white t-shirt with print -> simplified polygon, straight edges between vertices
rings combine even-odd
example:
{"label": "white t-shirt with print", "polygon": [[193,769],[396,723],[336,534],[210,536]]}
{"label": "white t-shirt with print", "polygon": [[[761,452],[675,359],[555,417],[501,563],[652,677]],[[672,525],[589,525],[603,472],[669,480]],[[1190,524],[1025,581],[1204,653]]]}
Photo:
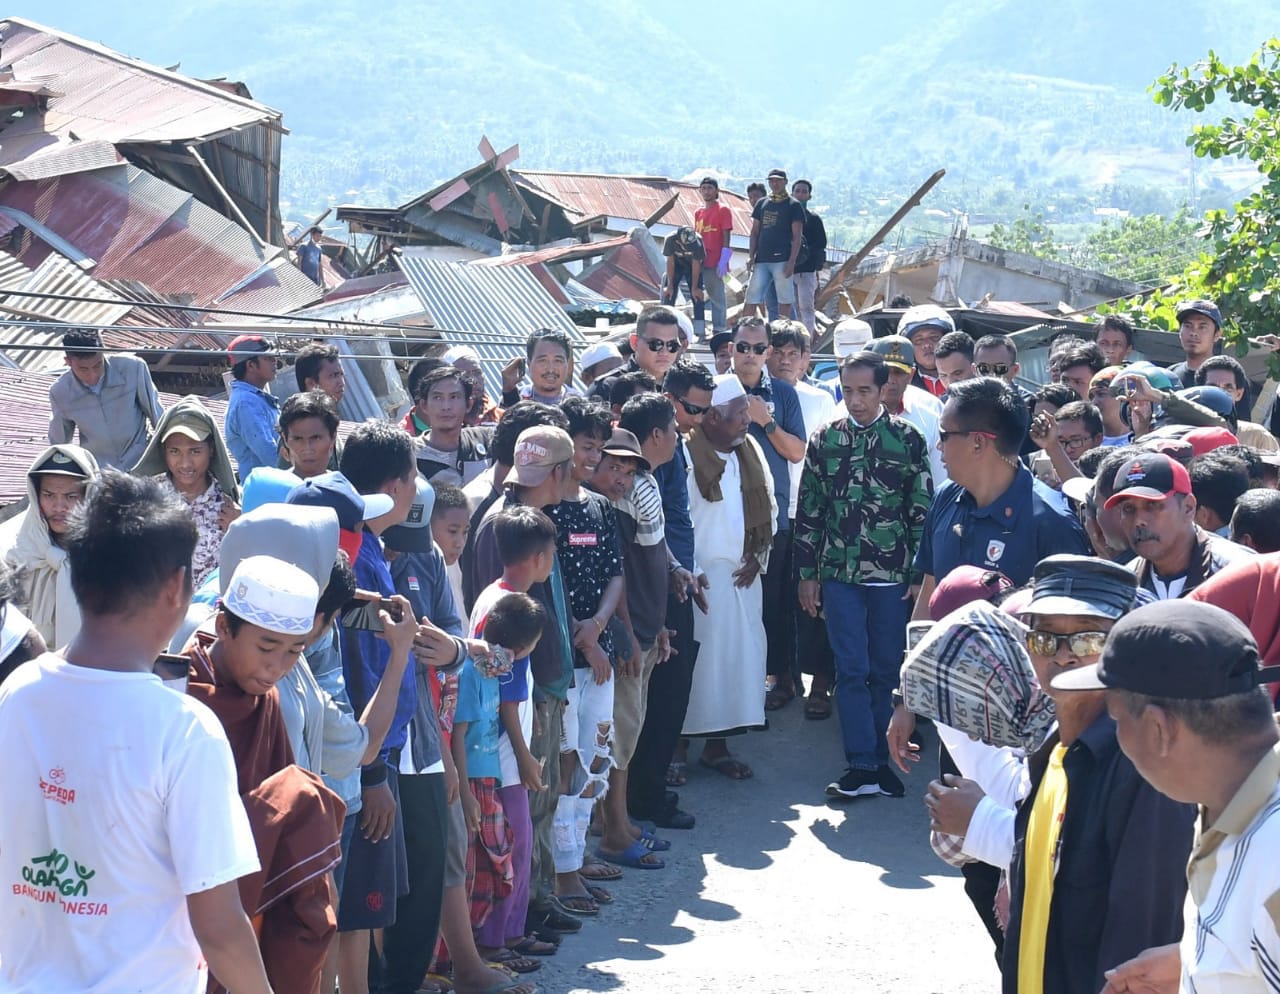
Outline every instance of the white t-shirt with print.
{"label": "white t-shirt with print", "polygon": [[0,992],[130,994],[199,994],[206,988],[207,968],[190,923],[185,898],[259,870],[259,861],[237,784],[232,752],[219,721],[202,703],[167,688],[151,673],[118,673],[76,666],[54,654],[19,666],[0,688],[0,799]]}

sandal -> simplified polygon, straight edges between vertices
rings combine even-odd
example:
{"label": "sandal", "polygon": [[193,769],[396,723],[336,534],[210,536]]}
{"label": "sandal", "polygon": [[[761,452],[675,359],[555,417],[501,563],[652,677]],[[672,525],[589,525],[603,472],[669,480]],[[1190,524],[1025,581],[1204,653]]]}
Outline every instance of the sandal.
{"label": "sandal", "polygon": [[824,693],[812,693],[806,698],[804,710],[804,718],[811,720],[826,720],[832,715],[832,704],[830,696]]}
{"label": "sandal", "polygon": [[750,779],[754,776],[750,767],[730,755],[725,755],[709,761],[706,757],[700,757],[699,761],[700,765],[713,770],[732,780],[739,781]]}
{"label": "sandal", "polygon": [[557,895],[557,900],[564,909],[574,915],[585,917],[599,915],[599,906],[589,894],[581,895]]}
{"label": "sandal", "polygon": [[675,787],[684,786],[688,779],[686,762],[673,761],[668,765],[665,780],[667,786]]}
{"label": "sandal", "polygon": [[517,974],[525,974],[535,972],[541,968],[542,964],[539,960],[524,956],[517,951],[508,947],[484,956],[487,965],[496,966],[508,971],[513,971]]}
{"label": "sandal", "polygon": [[598,905],[608,905],[614,903],[614,899],[611,893],[603,888],[587,884],[583,884],[591,897]]}
{"label": "sandal", "polygon": [[428,972],[418,991],[418,994],[450,994],[453,990],[453,984],[451,979],[448,975],[437,972]]}
{"label": "sandal", "polygon": [[579,871],[580,876],[587,880],[594,881],[608,881],[622,879],[623,873],[621,868],[606,861],[587,856],[582,867]]}
{"label": "sandal", "polygon": [[535,935],[529,934],[513,945],[508,947],[521,955],[547,957],[555,955],[558,951],[557,943],[539,940]]}
{"label": "sandal", "polygon": [[671,841],[663,839],[646,829],[642,829],[639,842],[652,852],[665,852],[671,849]]}
{"label": "sandal", "polygon": [[602,858],[627,867],[646,870],[657,870],[665,867],[665,862],[648,850],[640,840],[635,840],[626,849],[619,853],[613,853],[602,850],[597,850],[598,855]]}
{"label": "sandal", "polygon": [[795,698],[795,691],[789,686],[778,685],[766,693],[764,707],[766,711],[773,711],[781,709]]}

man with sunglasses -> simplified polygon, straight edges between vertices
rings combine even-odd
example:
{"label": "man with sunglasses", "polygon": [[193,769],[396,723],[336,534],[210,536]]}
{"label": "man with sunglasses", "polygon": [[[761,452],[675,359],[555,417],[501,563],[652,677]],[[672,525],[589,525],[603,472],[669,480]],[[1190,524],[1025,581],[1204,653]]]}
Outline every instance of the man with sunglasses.
{"label": "man with sunglasses", "polygon": [[777,527],[763,582],[765,624],[768,643],[767,677],[774,681],[766,696],[766,709],[775,710],[786,705],[797,693],[799,680],[794,647],[796,606],[788,581],[791,570],[791,532],[790,521],[791,465],[804,461],[806,432],[802,408],[795,388],[779,378],[771,377],[766,367],[772,353],[769,328],[761,317],[741,317],[733,329],[733,372],[747,393],[750,434],[764,453],[773,482],[773,495],[777,505]]}
{"label": "man with sunglasses", "polygon": [[280,402],[269,392],[268,387],[275,380],[278,368],[278,358],[272,345],[261,335],[240,335],[228,345],[228,355],[232,365],[232,381],[225,421],[225,437],[227,445],[238,466],[240,480],[244,480],[253,469],[263,466],[275,467],[280,459],[278,428]]}
{"label": "man with sunglasses", "polygon": [[[1094,557],[1053,555],[1036,566],[1033,594],[1025,610],[1028,650],[1039,684],[1054,701],[1058,728],[1027,761],[1030,789],[1015,815],[1013,856],[1008,873],[1010,909],[1002,960],[1003,989],[1006,994],[1094,994],[1106,984],[1104,973],[1149,948],[1177,941],[1182,932],[1181,909],[1186,890],[1184,870],[1191,849],[1195,808],[1171,801],[1146,782],[1119,747],[1103,690],[1076,692],[1057,688],[1054,679],[1097,662],[1113,624],[1134,607],[1138,594],[1134,574],[1122,567]],[[950,777],[944,790],[962,789],[966,783]]]}
{"label": "man with sunglasses", "polygon": [[617,367],[594,381],[587,395],[608,402],[614,378],[623,374],[637,371],[647,373],[658,384],[662,383],[668,370],[674,365],[682,350],[679,323],[676,312],[670,307],[659,305],[645,308],[638,317],[635,330],[630,337],[632,355],[626,364]]}
{"label": "man with sunglasses", "polygon": [[1009,336],[1001,334],[989,334],[978,339],[974,346],[974,363],[978,376],[990,376],[1002,379],[1014,386],[1025,403],[1029,402],[1031,394],[1017,382],[1016,378],[1020,372],[1020,365],[1017,361],[1017,346]]}
{"label": "man with sunglasses", "polygon": [[1183,598],[1209,577],[1231,563],[1255,554],[1250,550],[1204,530],[1195,521],[1197,504],[1186,467],[1167,455],[1151,451],[1124,462],[1115,471],[1112,496],[1104,503],[1107,510],[1118,509],[1126,540],[1137,556],[1128,566],[1137,574],[1139,584],[1160,600]]}

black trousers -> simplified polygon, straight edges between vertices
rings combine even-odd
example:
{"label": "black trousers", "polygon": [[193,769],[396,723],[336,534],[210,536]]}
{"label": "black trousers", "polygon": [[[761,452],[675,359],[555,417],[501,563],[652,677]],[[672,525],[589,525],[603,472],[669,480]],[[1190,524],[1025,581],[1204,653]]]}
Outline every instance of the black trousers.
{"label": "black trousers", "polygon": [[443,773],[399,776],[400,801],[403,818],[409,875],[409,892],[398,899],[395,923],[384,930],[382,983],[379,989],[385,994],[414,994],[421,986],[435,949],[441,915],[446,847],[448,838],[447,799]]}
{"label": "black trousers", "polygon": [[[811,617],[799,607],[797,594],[794,615],[797,670],[802,674],[822,679],[828,691],[835,687],[834,657],[828,638],[826,622],[821,613],[816,617]],[[794,553],[791,557],[791,572],[794,591],[798,591],[799,577]]]}
{"label": "black trousers", "polygon": [[[1002,961],[1004,933],[999,924],[995,910],[995,903],[1001,876],[1001,869],[982,862],[974,861],[964,865],[961,870],[965,882],[964,889],[995,945],[997,963]],[[939,763],[940,775],[961,773],[944,745],[939,743]]]}
{"label": "black trousers", "polygon": [[792,532],[786,531],[775,534],[769,557],[769,568],[762,578],[763,616],[767,641],[767,674],[795,686],[798,673],[796,662],[796,636],[795,617],[799,609],[797,593],[792,574]]}
{"label": "black trousers", "polygon": [[666,786],[665,775],[681,733],[687,710],[698,646],[693,637],[693,604],[691,599],[682,603],[670,595],[667,608],[666,627],[677,632],[672,641],[677,653],[654,668],[650,681],[646,712],[635,752],[628,769],[628,805],[631,815],[638,819],[649,819],[663,813]]}

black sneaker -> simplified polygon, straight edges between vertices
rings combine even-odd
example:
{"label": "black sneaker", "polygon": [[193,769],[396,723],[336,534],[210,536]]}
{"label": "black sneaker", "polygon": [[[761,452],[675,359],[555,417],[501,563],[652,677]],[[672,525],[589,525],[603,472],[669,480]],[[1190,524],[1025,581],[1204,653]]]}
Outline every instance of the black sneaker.
{"label": "black sneaker", "polygon": [[848,769],[839,780],[828,785],[826,789],[827,796],[851,798],[876,795],[882,792],[877,773],[872,771]]}
{"label": "black sneaker", "polygon": [[876,777],[880,793],[885,796],[899,798],[905,796],[905,786],[901,780],[888,764],[879,767]]}

